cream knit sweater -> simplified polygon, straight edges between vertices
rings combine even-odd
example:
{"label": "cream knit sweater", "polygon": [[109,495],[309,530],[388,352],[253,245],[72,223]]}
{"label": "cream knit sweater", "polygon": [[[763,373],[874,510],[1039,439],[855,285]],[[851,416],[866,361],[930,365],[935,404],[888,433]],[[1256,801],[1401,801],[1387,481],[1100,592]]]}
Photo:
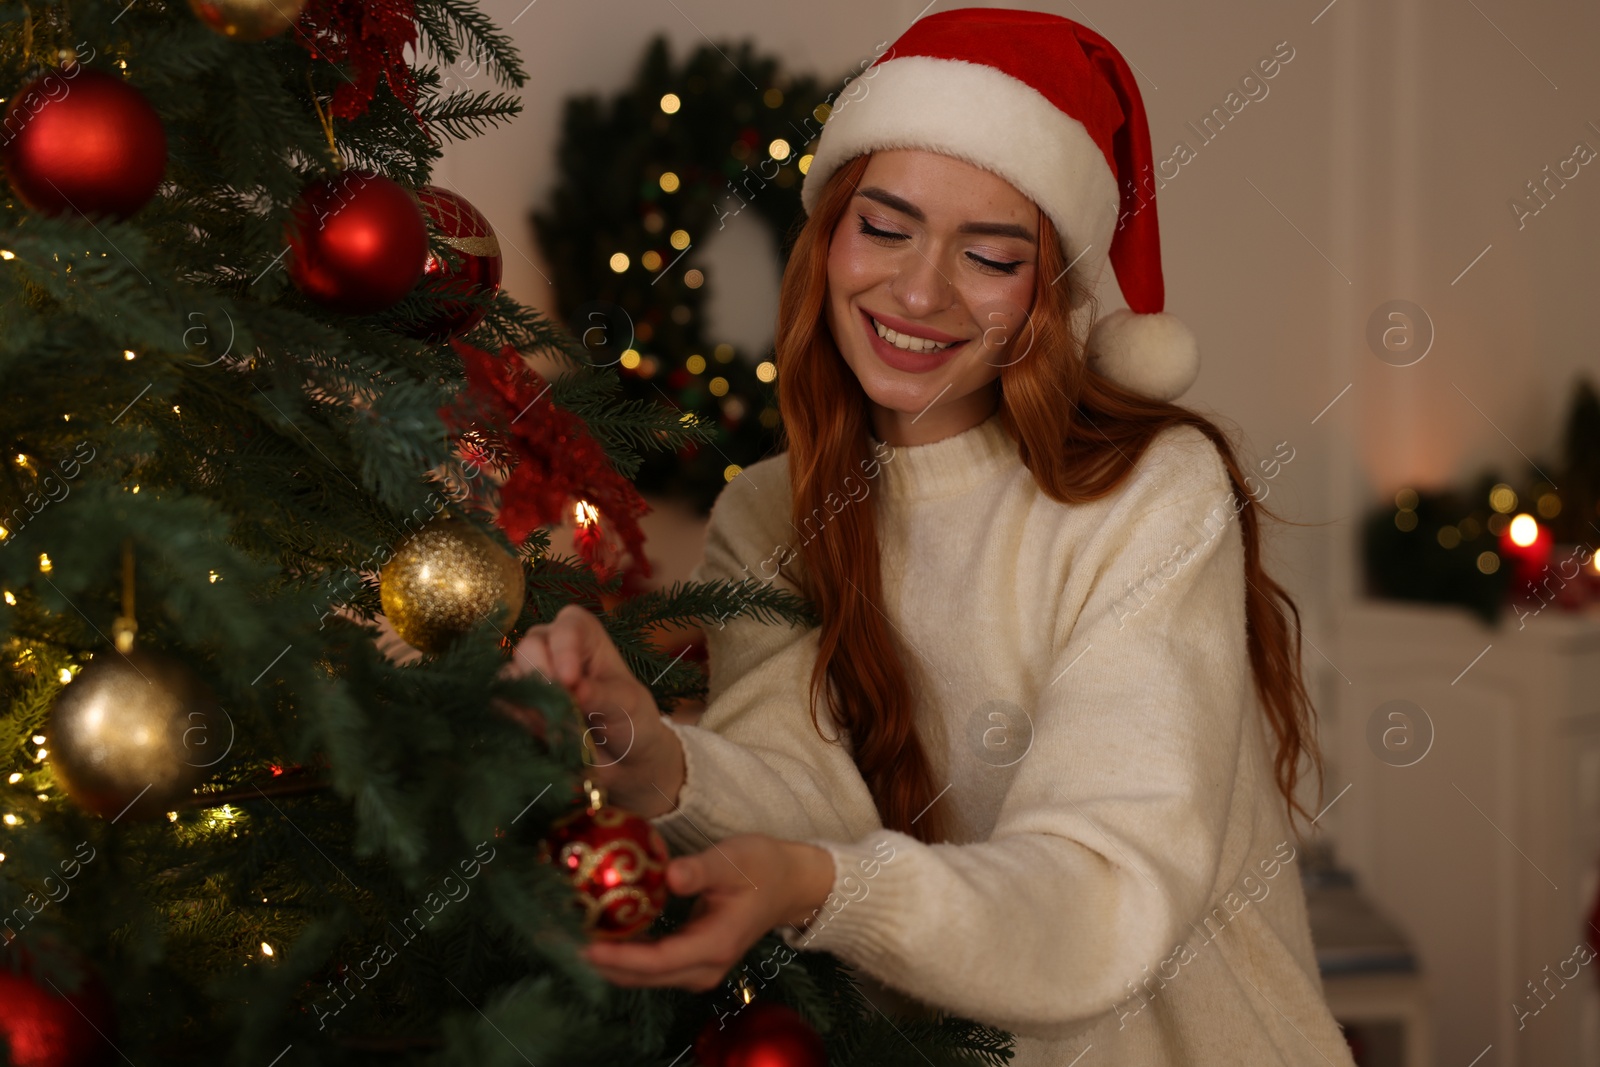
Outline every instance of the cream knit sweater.
{"label": "cream knit sweater", "polygon": [[[734,833],[757,832],[820,844],[835,858],[834,896],[804,929],[782,928],[791,948],[829,951],[858,969],[873,1000],[904,1010],[927,1004],[1015,1032],[1015,1067],[1353,1064],[1320,992],[1292,837],[1270,771],[1265,728],[1246,653],[1242,541],[1229,482],[1216,447],[1191,427],[1164,430],[1117,493],[1093,503],[1065,506],[1041,494],[995,414],[978,426],[930,444],[897,448],[874,441],[877,458],[829,500],[829,508],[875,506],[883,549],[884,613],[901,643],[929,750],[955,829],[951,842],[931,845],[886,829],[846,748],[819,739],[808,714],[807,683],[818,650],[816,630],[735,617],[707,630],[711,688],[700,725],[672,724],[685,749],[686,777],[677,809],[653,820],[676,850],[698,850]],[[697,580],[759,576],[789,588],[800,542],[818,527],[792,528],[786,455],[751,464],[716,500]]]}

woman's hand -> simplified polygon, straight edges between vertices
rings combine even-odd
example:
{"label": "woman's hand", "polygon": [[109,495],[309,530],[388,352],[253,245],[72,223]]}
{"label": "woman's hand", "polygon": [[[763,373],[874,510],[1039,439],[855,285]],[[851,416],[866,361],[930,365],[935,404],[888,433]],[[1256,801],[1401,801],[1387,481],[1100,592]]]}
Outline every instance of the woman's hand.
{"label": "woman's hand", "polygon": [[[676,736],[663,720],[649,689],[632,674],[596,614],[578,605],[568,604],[549,623],[531,626],[500,673],[507,677],[521,677],[536,671],[547,681],[566,687],[581,712],[596,755],[593,780],[608,792],[610,801],[648,818],[673,810],[684,778],[684,756]],[[506,711],[532,730],[542,728],[531,712],[507,706]]]}
{"label": "woman's hand", "polygon": [[688,922],[674,934],[654,942],[597,942],[584,947],[583,954],[605,978],[620,986],[678,986],[702,992],[715,988],[753,945],[772,928],[784,924],[802,925],[823,905],[832,888],[835,870],[831,853],[815,845],[776,839],[760,833],[730,836],[704,852],[671,860],[666,871],[669,890],[680,896],[699,895]]}

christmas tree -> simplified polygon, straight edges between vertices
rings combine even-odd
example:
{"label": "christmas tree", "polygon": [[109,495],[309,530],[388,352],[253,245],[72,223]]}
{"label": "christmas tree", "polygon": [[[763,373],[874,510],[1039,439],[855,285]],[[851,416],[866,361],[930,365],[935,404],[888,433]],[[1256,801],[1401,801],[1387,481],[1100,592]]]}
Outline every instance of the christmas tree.
{"label": "christmas tree", "polygon": [[[895,1025],[864,1001],[850,974],[829,956],[808,953],[768,974],[776,937],[754,947],[735,994],[610,988],[576,954],[585,938],[651,921],[582,895],[550,846],[587,830],[582,722],[559,686],[499,676],[517,636],[573,602],[594,609],[663,712],[706,690],[702,668],[651,643],[652,625],[709,623],[736,609],[780,626],[808,619],[808,606],[757,582],[690,583],[623,599],[624,580],[647,569],[631,483],[641,453],[708,439],[695,419],[619,396],[615,371],[594,369],[570,336],[500,291],[492,230],[460,195],[428,184],[444,138],[471,136],[518,113],[523,70],[506,37],[465,0],[190,0],[190,3],[1,3],[0,373],[8,402],[0,413],[0,961],[0,1045],[11,1064],[686,1064],[697,1037],[720,1016],[743,1018],[746,1048],[780,1035],[794,1051],[820,1031],[832,1063],[1002,1063],[1006,1035],[943,1015]],[[378,650],[373,622],[382,612],[425,656],[404,666]],[[583,526],[577,557],[552,554],[549,527],[575,514]],[[546,383],[520,357],[538,351],[567,359],[566,371]],[[670,899],[643,937],[684,922],[690,902]],[[490,74],[494,89],[453,90],[466,66]],[[532,732],[502,709],[531,708],[544,728]]]}

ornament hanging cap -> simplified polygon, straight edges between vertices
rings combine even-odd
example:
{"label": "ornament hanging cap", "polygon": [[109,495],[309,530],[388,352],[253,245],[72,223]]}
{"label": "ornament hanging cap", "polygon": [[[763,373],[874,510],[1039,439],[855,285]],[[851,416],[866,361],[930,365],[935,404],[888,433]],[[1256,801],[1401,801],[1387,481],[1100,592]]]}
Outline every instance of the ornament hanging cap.
{"label": "ornament hanging cap", "polygon": [[1086,345],[1092,368],[1134,392],[1169,402],[1184,394],[1199,373],[1196,339],[1181,321],[1166,312],[1148,125],[1139,91],[1129,65],[1105,37],[1069,19],[1044,12],[965,7],[933,14],[916,22],[858,78],[866,92],[838,100],[829,116],[802,186],[802,203],[810,213],[830,175],[851,158],[878,149],[920,149],[948,155],[1000,175],[1049,214],[1082,294],[1092,294],[1108,261],[1127,305],[1096,322]]}
{"label": "ornament hanging cap", "polygon": [[[595,812],[606,805],[606,795],[603,789],[587,771],[582,779],[582,791],[587,802],[589,811]],[[583,750],[583,756],[586,767],[595,767],[599,765],[598,750],[592,736],[592,728],[585,728],[580,736]]]}
{"label": "ornament hanging cap", "polygon": [[125,655],[132,650],[138,627],[135,615],[135,585],[134,548],[132,538],[127,538],[122,545],[122,582],[121,613],[113,621],[113,638],[116,650]]}

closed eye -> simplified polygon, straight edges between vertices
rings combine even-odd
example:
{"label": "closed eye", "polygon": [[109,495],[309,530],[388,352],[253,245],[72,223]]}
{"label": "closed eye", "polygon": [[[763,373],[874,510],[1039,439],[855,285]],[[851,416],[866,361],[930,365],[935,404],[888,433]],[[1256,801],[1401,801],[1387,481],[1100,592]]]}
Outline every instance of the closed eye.
{"label": "closed eye", "polygon": [[871,237],[891,239],[905,239],[908,235],[892,231],[881,230],[871,225],[864,216],[857,216],[860,220],[860,233]]}
{"label": "closed eye", "polygon": [[1018,268],[1024,261],[1020,260],[1001,263],[989,260],[969,252],[967,257],[986,267],[1008,275],[1015,274]]}
{"label": "closed eye", "polygon": [[[908,235],[893,231],[883,230],[872,226],[865,217],[858,215],[860,222],[859,232],[864,235],[882,240],[891,241],[907,239]],[[996,262],[969,252],[968,258],[985,268],[1009,275],[1015,274],[1018,268],[1024,261]]]}

